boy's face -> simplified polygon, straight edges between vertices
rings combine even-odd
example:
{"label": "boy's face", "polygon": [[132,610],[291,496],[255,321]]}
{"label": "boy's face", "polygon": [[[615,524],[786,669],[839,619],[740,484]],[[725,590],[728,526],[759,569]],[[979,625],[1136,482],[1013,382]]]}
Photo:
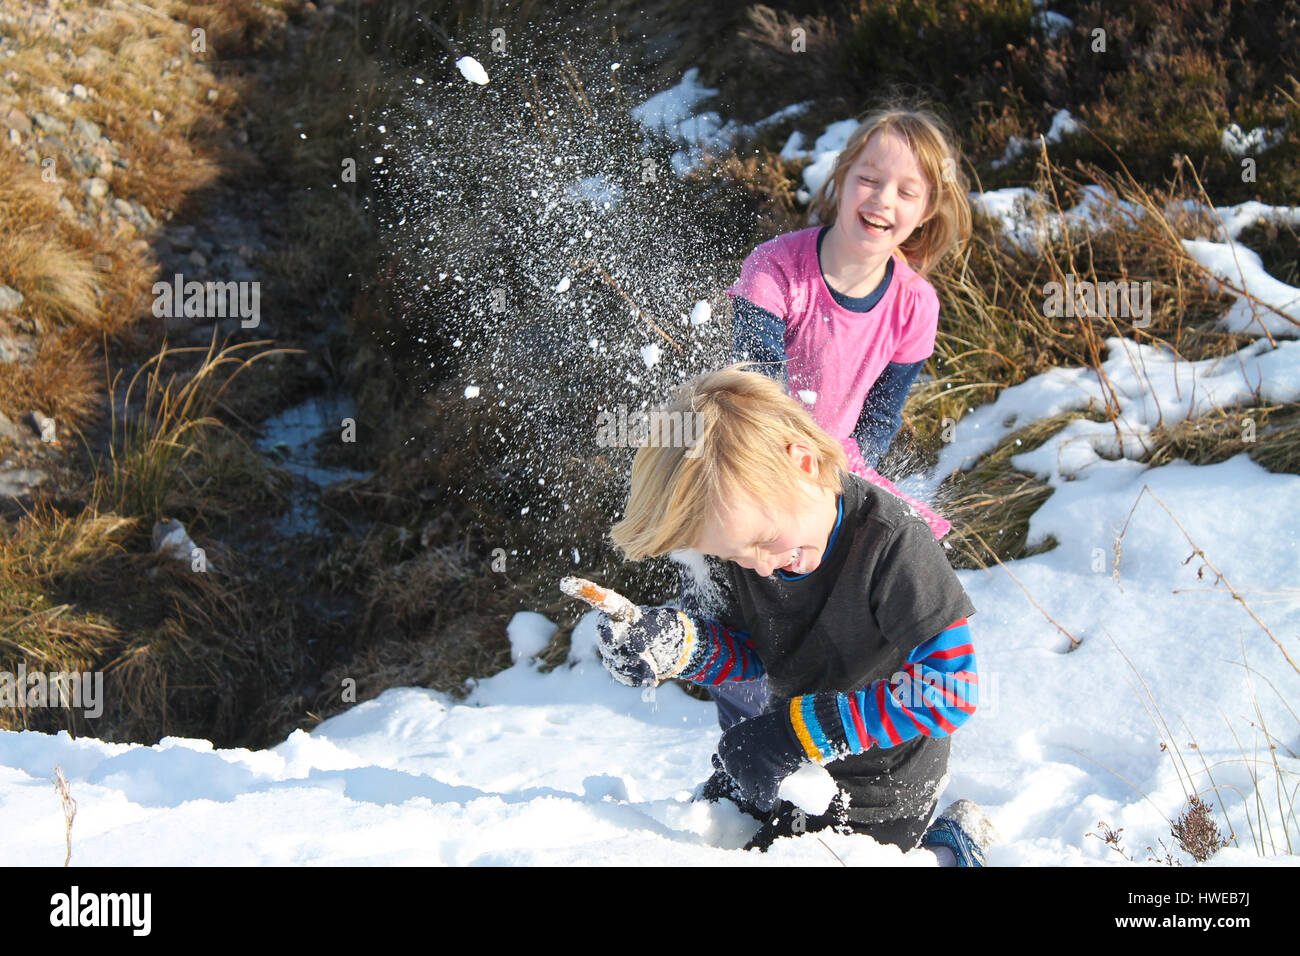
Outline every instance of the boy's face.
{"label": "boy's face", "polygon": [[[779,508],[764,507],[744,497],[728,502],[710,516],[696,550],[734,562],[766,578],[779,569],[798,574],[809,573],[821,564],[837,515],[837,494],[808,481],[803,495]],[[816,456],[810,447],[797,443],[790,446],[788,451],[800,469],[815,479],[817,472]]]}

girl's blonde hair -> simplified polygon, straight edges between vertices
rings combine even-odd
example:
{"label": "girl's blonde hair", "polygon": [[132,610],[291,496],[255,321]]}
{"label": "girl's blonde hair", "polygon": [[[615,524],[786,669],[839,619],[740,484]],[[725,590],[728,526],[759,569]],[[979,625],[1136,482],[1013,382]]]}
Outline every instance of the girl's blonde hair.
{"label": "girl's blonde hair", "polygon": [[[839,493],[848,465],[842,445],[816,425],[810,414],[771,377],[745,370],[751,363],[743,363],[699,376],[682,387],[660,415],[681,416],[683,434],[693,434],[695,441],[664,445],[645,445],[638,450],[631,471],[631,487],[624,517],[609,531],[612,539],[630,561],[694,547],[703,535],[708,516],[742,495],[765,509],[784,510],[808,490],[803,483],[811,483]],[[819,464],[815,479],[799,469],[786,451],[789,444],[804,441],[813,451]]]}
{"label": "girl's blonde hair", "polygon": [[928,218],[898,247],[911,266],[924,277],[949,252],[960,248],[970,238],[972,217],[968,195],[969,183],[960,167],[960,159],[950,127],[929,109],[909,106],[891,105],[872,112],[862,120],[837,157],[833,170],[811,199],[810,211],[822,225],[834,225],[845,177],[873,135],[893,131],[904,140],[916,157],[929,186]]}

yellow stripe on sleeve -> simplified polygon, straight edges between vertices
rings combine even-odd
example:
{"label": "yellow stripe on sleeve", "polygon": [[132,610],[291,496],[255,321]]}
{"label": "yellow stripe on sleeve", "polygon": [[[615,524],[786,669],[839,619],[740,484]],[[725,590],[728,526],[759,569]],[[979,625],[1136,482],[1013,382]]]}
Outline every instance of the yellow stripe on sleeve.
{"label": "yellow stripe on sleeve", "polygon": [[813,742],[802,715],[801,697],[795,697],[790,700],[789,709],[789,716],[797,738],[811,760],[817,763],[822,763],[822,755]]}

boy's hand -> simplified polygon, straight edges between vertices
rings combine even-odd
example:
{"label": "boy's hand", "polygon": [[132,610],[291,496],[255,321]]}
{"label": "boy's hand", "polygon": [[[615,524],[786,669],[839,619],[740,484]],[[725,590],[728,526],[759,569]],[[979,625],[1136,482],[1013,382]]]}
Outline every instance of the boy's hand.
{"label": "boy's hand", "polygon": [[725,771],[739,786],[745,799],[763,812],[769,812],[777,802],[781,782],[806,762],[811,762],[795,734],[785,707],[779,708],[737,723],[723,733],[714,760],[715,767]]}
{"label": "boy's hand", "polygon": [[694,646],[695,626],[693,619],[677,609],[665,607],[641,607],[641,617],[635,622],[613,621],[603,614],[597,625],[598,647],[603,663],[617,681],[630,686],[651,686],[678,673],[684,668]]}

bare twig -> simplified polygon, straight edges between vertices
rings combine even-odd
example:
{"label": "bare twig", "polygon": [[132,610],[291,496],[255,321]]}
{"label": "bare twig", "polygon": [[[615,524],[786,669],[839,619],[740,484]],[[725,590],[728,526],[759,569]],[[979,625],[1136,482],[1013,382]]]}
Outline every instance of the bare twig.
{"label": "bare twig", "polygon": [[1199,557],[1205,566],[1212,571],[1216,579],[1215,584],[1222,582],[1234,600],[1241,604],[1250,616],[1268,635],[1295,671],[1300,675],[1300,668],[1277,637],[1259,617],[1242,595],[1210,560],[1165,503],[1151,490],[1149,485],[1144,485],[1121,532],[1121,539],[1143,494],[1149,494],[1172,519],[1194,551],[1182,562],[1185,566],[1193,557]]}
{"label": "bare twig", "polygon": [[583,270],[592,269],[598,271],[608,284],[631,306],[635,313],[647,322],[652,328],[678,351],[682,351],[682,346],[677,342],[666,332],[623,290],[621,286],[599,262],[590,260],[579,260],[578,264]]}
{"label": "bare twig", "polygon": [[71,831],[77,808],[77,801],[71,796],[68,783],[60,767],[56,766],[54,770],[54,787],[60,797],[65,820],[65,835],[66,851],[64,864],[65,868],[69,865],[71,854]]}
{"label": "bare twig", "polygon": [[1003,569],[1022,590],[1033,605],[1063,634],[1071,641],[1071,651],[1081,645],[1081,641],[1075,637],[1043,608],[1011,570],[1003,563],[994,550],[988,544],[978,532],[973,529],[969,529],[971,534],[975,536]]}

